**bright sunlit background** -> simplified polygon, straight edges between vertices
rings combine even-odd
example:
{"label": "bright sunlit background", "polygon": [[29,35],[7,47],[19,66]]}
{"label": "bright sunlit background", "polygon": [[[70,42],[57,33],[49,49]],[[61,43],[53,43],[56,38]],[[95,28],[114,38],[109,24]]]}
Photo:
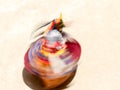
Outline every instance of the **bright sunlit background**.
{"label": "bright sunlit background", "polygon": [[63,15],[63,19],[66,24],[66,28],[63,29],[70,34],[76,39],[78,40],[82,47],[82,52],[77,73],[74,79],[70,84],[71,86],[65,90],[120,90],[120,0],[0,0],[0,73],[0,90],[31,90],[23,81],[22,75],[22,71],[24,66],[24,55],[29,45],[29,41],[31,32],[39,25],[46,22],[58,17],[61,11]]}

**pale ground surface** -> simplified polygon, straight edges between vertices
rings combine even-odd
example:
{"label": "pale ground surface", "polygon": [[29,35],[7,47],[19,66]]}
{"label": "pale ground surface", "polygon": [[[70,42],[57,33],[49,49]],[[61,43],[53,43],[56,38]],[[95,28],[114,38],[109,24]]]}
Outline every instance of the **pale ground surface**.
{"label": "pale ground surface", "polygon": [[64,13],[63,14],[64,20],[69,25],[64,30],[69,33],[75,38],[79,41],[82,47],[82,52],[81,61],[79,66],[78,71],[74,79],[71,83],[71,87],[65,90],[120,90],[120,0],[0,0],[0,73],[0,90],[32,90],[22,81],[22,72],[24,65],[23,57],[28,47],[29,39],[31,31],[35,29],[36,26],[43,22],[51,20],[54,18],[58,17],[60,12]]}

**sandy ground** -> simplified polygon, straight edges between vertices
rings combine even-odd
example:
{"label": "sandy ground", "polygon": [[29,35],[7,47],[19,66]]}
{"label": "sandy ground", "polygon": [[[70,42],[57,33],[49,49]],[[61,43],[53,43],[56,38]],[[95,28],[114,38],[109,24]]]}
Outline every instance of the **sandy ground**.
{"label": "sandy ground", "polygon": [[64,20],[67,26],[64,30],[69,33],[75,38],[79,41],[82,47],[82,52],[77,73],[74,79],[70,84],[71,86],[65,90],[120,90],[120,1],[118,0],[0,0],[0,73],[0,90],[33,90],[24,83],[22,75],[23,70],[24,66],[24,55],[29,45],[30,33],[39,25],[54,18],[58,17],[60,12],[62,12]]}

